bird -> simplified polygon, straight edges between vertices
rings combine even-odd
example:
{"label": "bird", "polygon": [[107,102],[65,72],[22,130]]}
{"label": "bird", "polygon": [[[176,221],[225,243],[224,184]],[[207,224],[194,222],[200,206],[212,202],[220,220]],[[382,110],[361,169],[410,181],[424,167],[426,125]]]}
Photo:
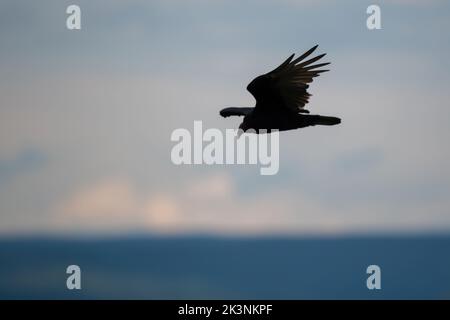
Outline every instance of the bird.
{"label": "bird", "polygon": [[239,127],[240,132],[269,133],[275,130],[282,131],[297,129],[310,126],[321,125],[331,126],[341,123],[341,119],[336,117],[317,115],[310,115],[308,110],[304,108],[312,95],[307,90],[311,82],[322,73],[329,71],[325,69],[320,68],[330,64],[329,62],[313,64],[327,54],[321,54],[306,60],[317,48],[318,44],[294,59],[295,53],[288,57],[281,65],[269,72],[259,76],[254,79],[248,84],[247,89],[254,97],[256,101],[255,107],[231,107],[225,108],[220,111],[220,115],[225,118],[231,116],[245,116]]}

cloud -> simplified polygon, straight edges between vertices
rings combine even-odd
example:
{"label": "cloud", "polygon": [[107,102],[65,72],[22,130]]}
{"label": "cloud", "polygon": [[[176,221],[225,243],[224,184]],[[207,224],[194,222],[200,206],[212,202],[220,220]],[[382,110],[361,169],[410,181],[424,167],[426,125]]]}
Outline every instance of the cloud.
{"label": "cloud", "polygon": [[[238,168],[234,166],[199,168],[173,165],[170,161],[170,134],[173,129],[183,127],[191,129],[194,119],[203,119],[206,127],[228,128],[237,126],[239,119],[222,119],[217,116],[218,106],[228,103],[242,106],[253,103],[251,96],[233,81],[204,82],[202,75],[166,77],[111,74],[103,75],[93,73],[88,79],[76,72],[71,78],[51,77],[32,79],[1,89],[5,106],[1,111],[1,153],[7,157],[28,145],[35,145],[52,157],[51,166],[46,166],[29,178],[23,176],[9,193],[2,194],[2,231],[9,229],[14,221],[15,228],[91,231],[120,231],[240,233],[288,233],[341,232],[359,230],[416,229],[450,225],[442,209],[449,205],[445,195],[448,190],[450,153],[442,147],[442,139],[449,134],[445,115],[449,110],[441,108],[449,95],[431,88],[427,97],[423,97],[421,92],[392,83],[388,87],[376,86],[377,81],[357,84],[350,80],[351,76],[362,77],[358,72],[365,63],[361,57],[343,78],[343,65],[352,65],[346,61],[337,61],[335,73],[321,79],[321,85],[312,85],[314,96],[311,109],[324,114],[336,114],[344,119],[342,126],[330,128],[310,128],[281,135],[281,150],[280,177],[262,179],[253,167]],[[364,71],[370,74],[375,70],[395,66],[401,70],[409,68],[407,63],[398,63],[399,55],[389,61],[385,56]],[[22,202],[24,188],[35,197]],[[75,93],[76,99],[67,99]],[[239,178],[244,171],[246,179]],[[421,107],[426,102],[426,111]]]}
{"label": "cloud", "polygon": [[222,173],[200,177],[173,191],[140,194],[129,182],[119,179],[100,182],[77,191],[54,208],[54,225],[57,229],[76,232],[85,231],[110,232],[127,230],[157,233],[171,233],[175,232],[188,233],[194,232],[228,234],[251,234],[285,232],[295,232],[309,229],[313,224],[317,228],[332,231],[334,221],[324,222],[318,214],[316,221],[311,221],[311,217],[320,212],[315,206],[304,202],[298,207],[299,202],[292,203],[292,197],[282,193],[276,193],[260,197],[241,198],[237,195],[235,183],[229,175]]}
{"label": "cloud", "polygon": [[5,183],[12,179],[18,175],[28,173],[40,169],[45,164],[47,160],[44,154],[40,151],[36,149],[30,148],[21,150],[12,157],[6,157],[0,158],[0,184]]}
{"label": "cloud", "polygon": [[103,181],[79,190],[65,200],[55,208],[55,223],[58,228],[81,231],[90,231],[94,230],[101,231],[107,231],[125,229],[131,230],[135,229],[152,230],[152,229],[162,231],[174,229],[180,221],[178,202],[166,194],[156,194],[140,196],[133,186],[127,181],[119,179]]}
{"label": "cloud", "polygon": [[[65,6],[11,1],[2,3],[2,29],[1,64],[6,73],[0,81],[0,176],[4,185],[0,194],[1,232],[18,229],[37,230],[142,230],[154,232],[217,232],[221,233],[294,232],[325,232],[450,227],[446,209],[449,205],[450,155],[446,140],[450,133],[447,53],[449,48],[439,32],[449,21],[447,11],[414,6],[405,11],[399,6],[382,7],[384,20],[382,32],[369,32],[365,27],[365,5],[356,1],[316,7],[316,1],[250,2],[205,2],[200,6],[178,1],[134,2],[113,1],[100,7],[82,1],[84,30],[80,33],[68,33],[64,28]],[[170,161],[170,133],[177,128],[191,128],[194,120],[204,120],[205,127],[236,128],[241,119],[222,119],[217,114],[222,106],[251,106],[255,100],[244,89],[252,77],[270,70],[292,52],[306,49],[317,42],[332,62],[331,71],[312,84],[311,112],[342,117],[342,125],[330,128],[311,128],[281,134],[280,171],[277,176],[262,178],[254,167],[176,167]],[[45,165],[31,165],[22,152],[31,146],[45,156]],[[420,12],[421,24],[414,20]]]}
{"label": "cloud", "polygon": [[226,172],[202,176],[185,182],[177,188],[165,191],[151,192],[140,192],[128,181],[119,179],[100,182],[77,191],[69,196],[53,210],[53,230],[72,232],[149,232],[153,234],[196,233],[208,233],[227,235],[277,234],[335,234],[354,232],[389,230],[406,231],[426,229],[430,230],[439,229],[432,221],[437,217],[449,224],[450,218],[443,216],[446,206],[441,202],[431,202],[425,207],[408,206],[407,219],[402,208],[393,208],[389,209],[382,204],[368,206],[364,203],[357,203],[349,207],[330,206],[322,201],[315,201],[301,193],[295,194],[292,190],[278,191],[272,190],[268,193],[258,193],[254,195],[240,196],[234,179]]}

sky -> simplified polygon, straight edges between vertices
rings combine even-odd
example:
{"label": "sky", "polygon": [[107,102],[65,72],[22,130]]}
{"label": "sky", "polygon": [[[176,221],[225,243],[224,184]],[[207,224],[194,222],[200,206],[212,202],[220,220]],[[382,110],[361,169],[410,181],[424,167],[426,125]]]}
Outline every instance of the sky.
{"label": "sky", "polygon": [[[66,30],[66,8],[75,2],[42,0],[38,2],[1,0],[0,8],[0,235],[40,233],[138,233],[167,234],[199,233],[228,235],[283,234],[337,234],[383,232],[433,232],[450,231],[450,163],[449,54],[450,3],[446,1],[380,1],[382,30],[368,30],[366,25],[368,1],[255,0],[251,1],[162,0],[146,1],[75,1],[81,9],[81,30]],[[280,170],[275,176],[260,176],[258,166],[217,165],[177,166],[170,161],[172,131],[178,128],[193,129],[194,120],[202,120],[205,127],[224,129],[237,127],[241,119],[221,118],[218,113],[221,108],[231,106],[254,106],[254,98],[244,89],[253,78],[271,70],[293,53],[300,54],[316,44],[331,63],[331,71],[318,77],[311,86],[312,97],[308,109],[313,113],[341,117],[340,126],[308,128],[280,133]]]}

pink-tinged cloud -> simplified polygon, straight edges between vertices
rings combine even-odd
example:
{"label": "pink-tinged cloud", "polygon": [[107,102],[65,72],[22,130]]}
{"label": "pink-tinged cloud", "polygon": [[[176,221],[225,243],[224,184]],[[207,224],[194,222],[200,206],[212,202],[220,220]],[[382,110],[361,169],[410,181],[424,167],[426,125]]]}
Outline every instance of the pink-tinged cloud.
{"label": "pink-tinged cloud", "polygon": [[[192,181],[190,185],[185,185],[173,192],[161,192],[146,194],[139,194],[129,181],[119,179],[99,182],[78,191],[68,197],[54,209],[54,227],[58,230],[112,232],[132,230],[159,233],[188,233],[195,232],[227,234],[257,234],[319,230],[326,232],[335,231],[339,226],[332,218],[325,222],[319,213],[320,209],[305,201],[292,201],[293,197],[282,193],[246,198],[239,197],[236,193],[236,187],[231,177],[222,173],[203,177]],[[317,219],[310,219],[315,215]]]}

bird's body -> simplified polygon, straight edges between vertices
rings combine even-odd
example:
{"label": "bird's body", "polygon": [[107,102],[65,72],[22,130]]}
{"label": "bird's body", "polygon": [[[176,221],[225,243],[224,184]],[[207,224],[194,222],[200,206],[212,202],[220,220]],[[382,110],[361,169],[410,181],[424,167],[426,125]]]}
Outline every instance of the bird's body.
{"label": "bird's body", "polygon": [[332,125],[340,123],[340,119],[335,117],[329,117],[317,115],[306,115],[288,110],[278,111],[268,110],[262,111],[255,106],[254,110],[245,116],[243,121],[239,128],[245,131],[252,129],[257,132],[261,130],[265,130],[269,132],[272,130],[285,131],[317,125]]}
{"label": "bird's body", "polygon": [[263,129],[269,130],[273,129],[282,130],[286,130],[295,129],[300,122],[299,115],[292,112],[288,110],[283,110],[281,113],[277,110],[262,110],[256,107],[252,112],[245,116],[240,128],[246,131],[250,129],[254,129],[256,131]]}
{"label": "bird's body", "polygon": [[313,65],[310,64],[322,58],[325,54],[320,55],[306,61],[302,61],[308,56],[318,47],[315,46],[296,59],[292,61],[293,54],[277,68],[270,72],[256,78],[248,85],[247,90],[256,98],[256,104],[254,108],[224,108],[220,113],[224,118],[232,115],[245,117],[239,128],[245,131],[253,129],[257,134],[262,130],[269,132],[272,130],[284,131],[316,125],[334,125],[340,123],[340,118],[315,115],[306,115],[302,113],[310,113],[304,107],[308,101],[311,95],[305,90],[309,87],[308,83],[312,82],[313,78],[328,70],[314,70],[330,63],[324,63]]}

